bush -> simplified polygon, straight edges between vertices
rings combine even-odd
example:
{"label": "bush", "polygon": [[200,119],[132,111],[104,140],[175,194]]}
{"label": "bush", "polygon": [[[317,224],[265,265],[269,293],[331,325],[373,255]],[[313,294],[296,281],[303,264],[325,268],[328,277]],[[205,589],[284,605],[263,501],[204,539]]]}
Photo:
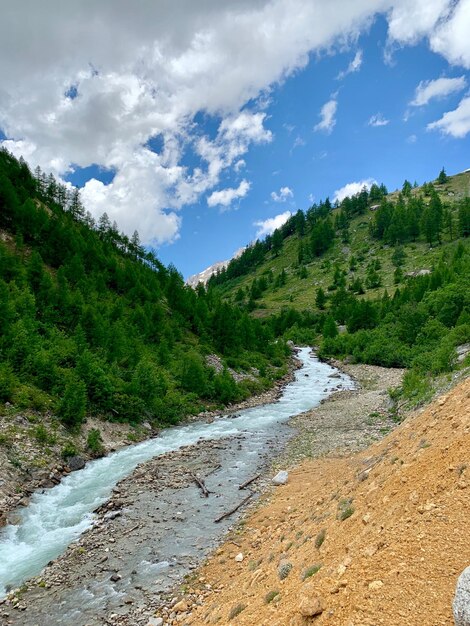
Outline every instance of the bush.
{"label": "bush", "polygon": [[231,610],[228,617],[229,621],[233,619],[239,615],[246,607],[246,605],[241,603],[239,603],[231,609]]}
{"label": "bush", "polygon": [[65,460],[78,454],[78,451],[74,443],[70,441],[66,442],[62,449],[61,454],[62,458]]}
{"label": "bush", "polygon": [[88,432],[87,439],[87,448],[96,456],[102,455],[104,451],[104,448],[102,444],[102,439],[101,434],[99,429],[92,429]]}
{"label": "bush", "polygon": [[323,564],[316,564],[311,566],[305,570],[302,576],[302,580],[306,580],[306,579],[311,577],[317,573],[321,568]]}
{"label": "bush", "polygon": [[314,543],[316,548],[319,549],[322,545],[326,537],[326,529],[322,529],[317,535]]}
{"label": "bush", "polygon": [[44,425],[40,424],[34,430],[34,436],[36,440],[40,443],[46,443],[52,445],[56,443],[56,437],[52,434],[50,434]]}
{"label": "bush", "polygon": [[270,604],[273,600],[279,597],[280,592],[277,590],[273,590],[269,592],[268,592],[265,597],[265,602],[266,604]]}

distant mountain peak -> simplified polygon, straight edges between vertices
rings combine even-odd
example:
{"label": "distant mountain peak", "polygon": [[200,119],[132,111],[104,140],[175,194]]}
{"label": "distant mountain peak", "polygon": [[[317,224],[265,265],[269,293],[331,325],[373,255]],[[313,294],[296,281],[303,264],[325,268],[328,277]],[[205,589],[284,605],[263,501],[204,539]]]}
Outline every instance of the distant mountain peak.
{"label": "distant mountain peak", "polygon": [[208,267],[200,273],[195,274],[191,276],[187,279],[186,284],[194,288],[200,283],[207,284],[208,280],[215,274],[219,271],[227,267],[231,260],[240,256],[247,247],[242,247],[236,251],[230,259],[216,262]]}

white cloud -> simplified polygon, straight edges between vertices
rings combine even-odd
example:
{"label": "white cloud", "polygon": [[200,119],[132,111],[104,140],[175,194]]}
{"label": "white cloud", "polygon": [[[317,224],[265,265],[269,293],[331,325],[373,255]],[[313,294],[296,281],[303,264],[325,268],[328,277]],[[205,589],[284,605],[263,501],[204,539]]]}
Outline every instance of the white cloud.
{"label": "white cloud", "polygon": [[377,114],[371,116],[368,122],[368,125],[375,127],[379,127],[388,125],[390,121],[390,120],[386,119],[381,113],[377,113]]}
{"label": "white cloud", "polygon": [[213,192],[207,199],[207,203],[209,207],[220,206],[228,208],[234,200],[245,197],[251,186],[250,182],[244,179],[242,180],[237,188],[227,188]]}
{"label": "white cloud", "polygon": [[428,130],[439,130],[444,134],[450,135],[455,138],[464,138],[470,131],[470,96],[463,98],[455,110],[444,113],[441,119],[427,125]]}
{"label": "white cloud", "polygon": [[369,190],[373,184],[377,184],[376,180],[372,178],[368,178],[363,180],[354,182],[350,182],[334,192],[333,198],[333,202],[341,202],[344,198],[353,196],[361,192],[364,187]]}
{"label": "white cloud", "polygon": [[[58,11],[58,0],[21,0],[3,3],[0,24],[0,127],[10,140],[6,145],[16,154],[23,154],[30,164],[63,175],[74,165],[85,167],[93,163],[117,171],[111,186],[90,180],[83,194],[95,216],[104,209],[130,234],[137,226],[145,242],[170,240],[177,237],[180,221],[177,212],[219,186],[221,174],[231,172],[253,145],[273,140],[263,108],[268,105],[271,89],[308,63],[311,52],[333,51],[356,39],[380,12],[389,22],[389,45],[410,45],[426,37],[432,49],[451,62],[470,67],[468,36],[470,0],[396,0],[368,0],[316,2],[309,0],[206,0],[200,4],[190,0],[179,0],[177,13],[173,3],[167,1],[131,3],[120,0],[65,2]],[[221,118],[216,139],[201,135],[205,131],[195,124],[195,115],[201,111]],[[322,117],[315,130],[332,131],[338,102],[333,98],[322,108]],[[190,169],[181,163],[187,149],[193,149],[203,158],[203,166]],[[164,138],[163,153],[156,155],[145,147],[147,141],[158,134]],[[360,66],[359,50],[350,66],[352,72]],[[77,90],[76,99],[65,95],[73,84]]]}
{"label": "white cloud", "polygon": [[314,128],[315,131],[323,131],[327,133],[331,133],[336,123],[336,119],[335,117],[337,109],[337,101],[334,97],[327,102],[322,106],[320,113],[320,122],[315,125]]}
{"label": "white cloud", "polygon": [[357,72],[361,68],[363,60],[363,50],[359,49],[352,60],[349,64],[346,70],[342,71],[338,74],[337,79],[340,80],[349,74]]}
{"label": "white cloud", "polygon": [[431,48],[436,52],[444,56],[450,63],[468,68],[470,68],[470,44],[469,40],[470,18],[470,0],[461,0],[458,4],[452,3],[453,9],[448,20],[443,20],[431,35],[430,40]]}
{"label": "white cloud", "polygon": [[276,191],[271,192],[271,197],[273,201],[279,203],[286,202],[289,198],[293,198],[293,191],[287,186],[283,187],[281,187],[279,193],[275,192]]}
{"label": "white cloud", "polygon": [[417,139],[417,138],[416,134],[412,134],[407,138],[407,142],[411,144],[416,143]]}
{"label": "white cloud", "polygon": [[239,159],[239,160],[235,162],[234,167],[235,172],[237,172],[237,173],[246,166],[246,161],[243,159]]}
{"label": "white cloud", "polygon": [[263,221],[257,221],[253,224],[258,227],[256,234],[256,238],[260,238],[273,233],[277,229],[281,227],[292,215],[290,211],[286,211],[283,213],[279,214],[272,218],[269,218]]}
{"label": "white cloud", "polygon": [[413,106],[425,106],[432,98],[443,98],[453,93],[463,90],[466,86],[466,77],[464,75],[454,78],[442,78],[420,82],[416,89],[414,98],[409,104]]}

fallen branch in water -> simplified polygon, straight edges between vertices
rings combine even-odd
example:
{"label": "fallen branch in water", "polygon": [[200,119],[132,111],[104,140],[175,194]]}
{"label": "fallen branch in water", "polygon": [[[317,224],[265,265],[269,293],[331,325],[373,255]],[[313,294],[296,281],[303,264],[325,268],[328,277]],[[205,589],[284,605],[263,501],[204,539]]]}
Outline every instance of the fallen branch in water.
{"label": "fallen branch in water", "polygon": [[203,480],[201,479],[196,475],[192,475],[192,477],[195,482],[201,490],[203,494],[206,499],[208,497],[210,492],[207,489]]}
{"label": "fallen branch in water", "polygon": [[250,493],[250,495],[249,495],[236,506],[234,508],[218,517],[218,518],[214,520],[214,523],[217,523],[230,516],[233,514],[253,497],[254,493]]}
{"label": "fallen branch in water", "polygon": [[249,479],[239,486],[239,490],[245,489],[245,488],[259,478],[260,478],[261,474],[258,474],[253,477]]}

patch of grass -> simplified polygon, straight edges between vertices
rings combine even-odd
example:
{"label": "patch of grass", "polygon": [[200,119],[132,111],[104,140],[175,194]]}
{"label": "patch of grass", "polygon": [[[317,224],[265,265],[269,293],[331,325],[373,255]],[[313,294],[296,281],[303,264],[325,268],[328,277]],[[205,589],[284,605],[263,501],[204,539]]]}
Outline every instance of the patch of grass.
{"label": "patch of grass", "polygon": [[273,590],[269,592],[268,592],[265,597],[265,602],[266,604],[270,604],[271,602],[279,597],[280,592],[277,590]]}
{"label": "patch of grass", "polygon": [[326,529],[322,529],[317,535],[315,539],[314,545],[318,550],[322,545],[326,537]]}
{"label": "patch of grass", "polygon": [[302,580],[305,580],[313,576],[321,569],[322,565],[323,564],[314,564],[306,569],[303,573],[302,576]]}
{"label": "patch of grass", "polygon": [[229,613],[228,619],[231,620],[238,616],[246,607],[246,605],[242,603],[239,603],[232,608]]}

